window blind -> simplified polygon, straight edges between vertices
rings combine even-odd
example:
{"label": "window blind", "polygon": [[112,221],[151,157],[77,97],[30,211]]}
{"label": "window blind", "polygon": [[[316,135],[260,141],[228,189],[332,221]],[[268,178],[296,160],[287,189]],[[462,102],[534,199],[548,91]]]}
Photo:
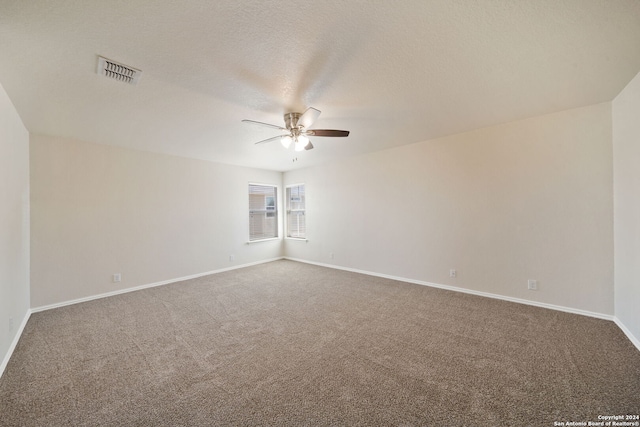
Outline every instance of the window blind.
{"label": "window blind", "polygon": [[287,237],[296,238],[306,238],[306,226],[305,203],[305,188],[304,184],[286,187],[286,223]]}
{"label": "window blind", "polygon": [[277,187],[269,185],[249,184],[249,215],[250,219],[249,226],[249,240],[252,241],[278,237],[278,218]]}

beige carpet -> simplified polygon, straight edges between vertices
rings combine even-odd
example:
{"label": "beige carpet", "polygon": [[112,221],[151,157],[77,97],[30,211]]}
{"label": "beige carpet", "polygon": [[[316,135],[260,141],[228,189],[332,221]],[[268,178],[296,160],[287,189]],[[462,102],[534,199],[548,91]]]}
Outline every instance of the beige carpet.
{"label": "beige carpet", "polygon": [[550,426],[556,421],[596,421],[598,416],[640,413],[640,354],[613,322],[287,261],[275,262],[33,314],[0,382],[0,426],[98,426],[309,425]]}

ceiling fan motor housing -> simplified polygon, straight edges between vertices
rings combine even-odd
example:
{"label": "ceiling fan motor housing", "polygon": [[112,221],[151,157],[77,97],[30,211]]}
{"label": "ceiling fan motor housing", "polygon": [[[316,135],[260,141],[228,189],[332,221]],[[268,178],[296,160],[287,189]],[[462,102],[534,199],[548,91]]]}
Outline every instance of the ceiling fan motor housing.
{"label": "ceiling fan motor housing", "polygon": [[288,130],[290,130],[296,127],[297,127],[298,121],[301,115],[300,113],[292,112],[290,113],[285,113],[284,116],[285,125]]}

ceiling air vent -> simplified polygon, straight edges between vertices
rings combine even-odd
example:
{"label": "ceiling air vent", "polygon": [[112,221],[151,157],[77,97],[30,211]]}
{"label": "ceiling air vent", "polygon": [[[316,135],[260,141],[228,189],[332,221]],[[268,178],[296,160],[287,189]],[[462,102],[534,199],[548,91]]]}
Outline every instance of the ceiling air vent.
{"label": "ceiling air vent", "polygon": [[122,64],[100,56],[98,58],[98,64],[97,73],[104,76],[136,86],[141,76],[142,71],[126,65]]}

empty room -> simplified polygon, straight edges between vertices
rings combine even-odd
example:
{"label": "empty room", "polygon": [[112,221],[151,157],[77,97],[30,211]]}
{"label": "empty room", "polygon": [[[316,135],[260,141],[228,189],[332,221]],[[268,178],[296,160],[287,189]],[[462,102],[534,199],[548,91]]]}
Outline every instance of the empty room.
{"label": "empty room", "polygon": [[141,0],[90,2],[78,0],[0,0],[0,426],[299,426],[640,426],[640,2],[636,0],[449,0],[419,1]]}

